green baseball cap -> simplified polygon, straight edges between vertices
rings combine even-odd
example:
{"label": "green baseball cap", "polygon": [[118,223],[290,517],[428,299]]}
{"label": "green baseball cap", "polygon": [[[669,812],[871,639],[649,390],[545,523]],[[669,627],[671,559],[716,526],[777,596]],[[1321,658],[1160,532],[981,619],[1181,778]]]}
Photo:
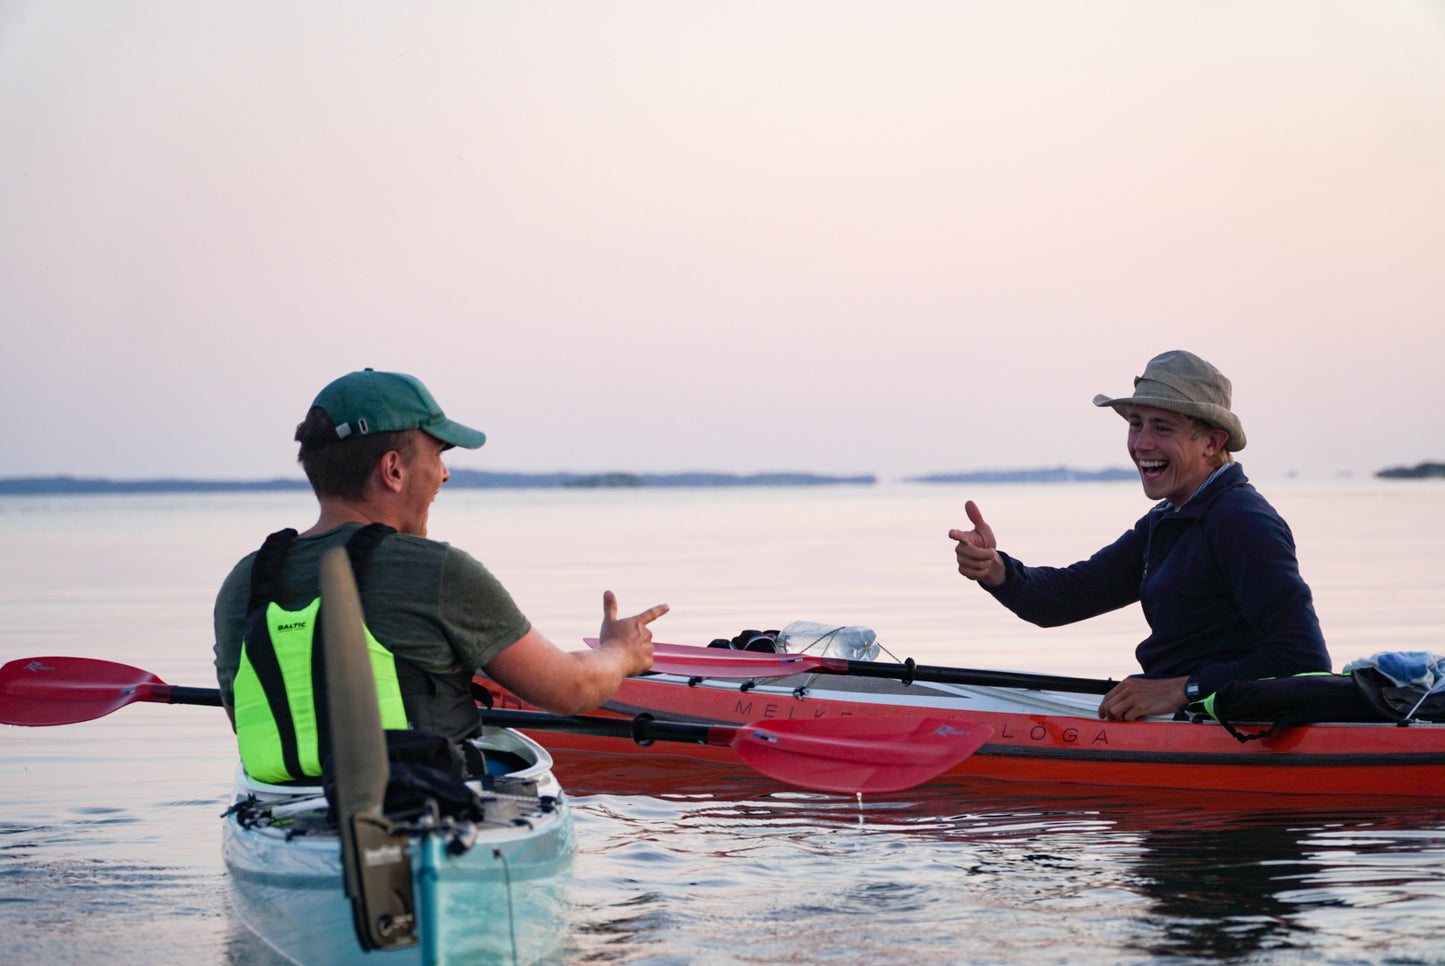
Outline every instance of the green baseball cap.
{"label": "green baseball cap", "polygon": [[339,377],[321,390],[312,405],[326,411],[336,426],[336,443],[356,435],[419,429],[449,445],[472,449],[481,448],[486,438],[484,433],[448,419],[431,394],[419,379],[406,374],[376,371],[369,368]]}

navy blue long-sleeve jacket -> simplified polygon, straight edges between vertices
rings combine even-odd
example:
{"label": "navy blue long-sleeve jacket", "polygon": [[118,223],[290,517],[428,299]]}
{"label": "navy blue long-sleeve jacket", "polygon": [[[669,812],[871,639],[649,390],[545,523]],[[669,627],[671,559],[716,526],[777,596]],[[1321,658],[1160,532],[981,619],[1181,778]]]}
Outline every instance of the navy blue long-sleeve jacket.
{"label": "navy blue long-sleeve jacket", "polygon": [[1180,509],[1161,502],[1114,543],[1085,560],[1064,568],[1026,566],[1001,552],[1008,576],[1000,586],[985,588],[1015,614],[1040,626],[1056,626],[1092,617],[1139,601],[1152,633],[1135,650],[1145,677],[1166,678],[1188,675],[1202,696],[1215,692],[1227,681],[1259,679],[1332,669],[1308,587],[1299,573],[1294,541],[1287,524],[1247,480],[1238,464],[1230,466]]}

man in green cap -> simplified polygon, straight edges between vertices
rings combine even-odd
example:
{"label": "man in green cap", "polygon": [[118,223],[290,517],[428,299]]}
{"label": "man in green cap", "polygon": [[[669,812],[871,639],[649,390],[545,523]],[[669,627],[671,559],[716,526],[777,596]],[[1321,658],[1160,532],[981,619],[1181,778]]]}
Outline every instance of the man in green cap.
{"label": "man in green cap", "polygon": [[600,648],[566,653],[537,632],[494,576],[466,552],[427,538],[428,508],[449,475],[441,456],[448,447],[479,448],[485,434],[447,418],[426,387],[412,375],[366,370],[343,376],[324,387],[296,432],[302,464],[320,505],[319,517],[306,531],[280,530],[236,565],[223,584],[215,604],[215,660],[222,698],[236,728],[243,766],[253,778],[277,783],[319,777],[324,717],[317,712],[312,660],[319,601],[319,563],[326,550],[347,546],[360,590],[385,728],[413,728],[459,740],[476,731],[478,718],[469,687],[478,668],[523,699],[556,714],[575,714],[594,709],[611,697],[624,678],[647,671],[653,658],[649,623],[669,610],[665,604],[619,620],[614,594],[604,593]]}

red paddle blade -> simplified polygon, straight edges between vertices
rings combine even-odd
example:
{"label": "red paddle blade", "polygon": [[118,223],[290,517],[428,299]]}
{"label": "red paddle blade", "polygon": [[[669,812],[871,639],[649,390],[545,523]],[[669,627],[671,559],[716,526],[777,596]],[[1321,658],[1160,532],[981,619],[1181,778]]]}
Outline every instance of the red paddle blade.
{"label": "red paddle blade", "polygon": [[850,716],[830,718],[766,721],[735,728],[728,744],[751,766],[761,772],[810,789],[833,792],[890,792],[910,788],[928,781],[967,758],[993,734],[991,727],[958,719],[890,716]]}
{"label": "red paddle blade", "polygon": [[813,655],[756,653],[730,650],[693,648],[687,651],[671,651],[686,645],[655,644],[652,670],[675,675],[731,679],[764,679],[791,676],[826,667],[825,659]]}
{"label": "red paddle blade", "polygon": [[[721,679],[764,679],[790,676],[828,667],[828,659],[813,655],[802,654],[749,652],[718,648],[710,648],[654,642],[653,671],[690,677],[696,676]],[[597,648],[600,643],[597,638],[584,638],[589,647]]]}
{"label": "red paddle blade", "polygon": [[153,673],[125,665],[102,660],[66,657],[40,657],[14,660],[0,667],[0,723],[25,726],[44,726],[70,724],[99,718],[135,701],[156,700],[153,689],[169,687]]}

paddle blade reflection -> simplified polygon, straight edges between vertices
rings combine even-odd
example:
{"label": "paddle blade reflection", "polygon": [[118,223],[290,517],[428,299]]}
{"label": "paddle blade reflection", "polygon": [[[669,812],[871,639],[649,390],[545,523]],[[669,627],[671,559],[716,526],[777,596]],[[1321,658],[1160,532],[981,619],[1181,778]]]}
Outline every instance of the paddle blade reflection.
{"label": "paddle blade reflection", "polygon": [[956,719],[876,716],[863,716],[828,719],[771,721],[740,727],[729,744],[750,766],[767,773],[785,773],[790,783],[815,790],[847,793],[899,791],[927,782],[969,756],[992,735],[992,729],[985,725]]}

